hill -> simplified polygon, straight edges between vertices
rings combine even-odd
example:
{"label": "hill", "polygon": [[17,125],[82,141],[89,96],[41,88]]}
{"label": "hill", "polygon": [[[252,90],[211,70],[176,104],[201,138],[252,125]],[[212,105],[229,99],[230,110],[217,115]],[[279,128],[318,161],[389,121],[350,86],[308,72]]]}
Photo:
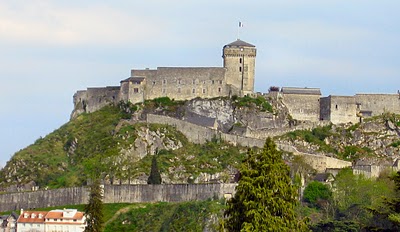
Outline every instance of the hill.
{"label": "hill", "polygon": [[[240,98],[195,99],[188,101],[174,101],[167,98],[161,98],[139,104],[121,103],[117,105],[109,105],[96,112],[81,114],[45,137],[40,138],[31,145],[15,154],[0,172],[0,188],[4,191],[14,191],[28,189],[33,185],[43,188],[55,188],[85,185],[93,172],[100,172],[106,184],[145,183],[149,175],[152,157],[156,154],[163,183],[195,183],[230,182],[234,180],[237,166],[243,158],[247,148],[232,145],[215,137],[203,145],[189,142],[187,138],[174,127],[160,124],[149,124],[144,120],[149,113],[169,116],[182,120],[192,121],[203,126],[215,126],[221,131],[235,135],[248,136],[264,139],[263,134],[277,131],[275,141],[293,148],[301,152],[329,156],[351,161],[386,165],[390,165],[399,157],[400,143],[399,116],[387,113],[380,116],[366,119],[363,123],[319,126],[314,124],[310,126],[305,122],[293,120],[282,102],[261,97],[255,98],[246,97]],[[303,130],[295,130],[298,128],[310,128]],[[247,133],[250,128],[253,133]]]}

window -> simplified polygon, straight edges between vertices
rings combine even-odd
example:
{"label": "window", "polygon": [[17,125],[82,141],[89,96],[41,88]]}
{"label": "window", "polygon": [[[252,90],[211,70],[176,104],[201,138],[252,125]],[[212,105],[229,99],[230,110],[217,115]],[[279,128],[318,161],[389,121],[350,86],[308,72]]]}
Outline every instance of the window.
{"label": "window", "polygon": [[239,67],[239,72],[242,72],[242,67]]}
{"label": "window", "polygon": [[153,81],[152,84],[155,85],[156,83],[156,81]]}
{"label": "window", "polygon": [[191,82],[194,84],[196,84],[196,80],[195,79]]}
{"label": "window", "polygon": [[206,93],[206,89],[204,89],[202,91],[204,95]]}
{"label": "window", "polygon": [[242,58],[241,59],[240,57],[239,62],[242,63]]}
{"label": "window", "polygon": [[214,80],[212,80],[212,84],[214,84]]}
{"label": "window", "polygon": [[218,88],[218,92],[220,93],[221,92],[221,88]]}
{"label": "window", "polygon": [[207,81],[203,80],[203,84],[206,84],[206,82]]}
{"label": "window", "polygon": [[338,109],[338,105],[336,105],[335,108]]}
{"label": "window", "polygon": [[192,89],[192,93],[195,93],[196,92],[194,88]]}
{"label": "window", "polygon": [[178,84],[181,84],[181,79],[178,79]]}
{"label": "window", "polygon": [[222,80],[221,81],[220,79],[219,84],[222,84]]}
{"label": "window", "polygon": [[166,84],[167,82],[168,81],[164,79],[163,82],[163,84]]}
{"label": "window", "polygon": [[134,88],[134,93],[139,93],[139,89],[138,88]]}

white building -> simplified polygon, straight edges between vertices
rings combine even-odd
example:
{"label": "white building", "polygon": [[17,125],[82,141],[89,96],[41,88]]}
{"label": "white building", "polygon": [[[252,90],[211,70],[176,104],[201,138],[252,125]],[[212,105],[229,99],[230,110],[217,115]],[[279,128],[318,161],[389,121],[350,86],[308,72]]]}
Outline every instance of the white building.
{"label": "white building", "polygon": [[48,232],[52,231],[63,232],[83,232],[86,226],[84,213],[80,212],[75,209],[65,209],[61,210],[57,209],[58,210],[44,211],[25,211],[21,210],[21,214],[17,222],[17,231],[20,232]]}

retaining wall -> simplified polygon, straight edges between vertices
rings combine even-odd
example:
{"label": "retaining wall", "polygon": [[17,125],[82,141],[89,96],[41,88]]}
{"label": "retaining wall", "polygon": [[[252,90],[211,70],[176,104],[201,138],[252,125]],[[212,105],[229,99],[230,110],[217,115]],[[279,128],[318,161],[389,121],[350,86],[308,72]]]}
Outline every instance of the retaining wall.
{"label": "retaining wall", "polygon": [[[205,200],[211,198],[219,198],[228,197],[234,195],[237,184],[165,184],[161,185],[108,185],[104,186],[104,203],[127,203],[150,202],[176,202],[200,200]],[[89,197],[88,187],[76,187],[74,188],[69,188],[31,192],[25,192],[0,194],[0,212],[24,209],[40,208],[47,207],[68,205],[87,204]]]}

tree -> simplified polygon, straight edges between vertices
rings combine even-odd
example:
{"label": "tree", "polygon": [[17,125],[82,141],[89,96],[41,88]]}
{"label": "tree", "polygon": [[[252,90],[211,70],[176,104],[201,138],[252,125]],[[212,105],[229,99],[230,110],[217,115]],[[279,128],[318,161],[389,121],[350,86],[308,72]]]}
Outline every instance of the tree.
{"label": "tree", "polygon": [[308,184],[304,191],[304,196],[303,196],[305,201],[311,203],[311,205],[315,206],[320,207],[318,203],[322,200],[325,201],[330,201],[332,197],[332,192],[329,186],[317,181],[313,181]]}
{"label": "tree", "polygon": [[297,221],[294,208],[298,202],[297,197],[297,191],[291,182],[289,168],[282,159],[281,154],[276,148],[275,144],[270,137],[268,138],[262,150],[258,152],[254,152],[253,150],[249,150],[246,158],[240,167],[240,177],[235,196],[228,201],[225,213],[226,218],[223,226],[230,231],[304,231],[308,229],[307,225],[302,221]]}
{"label": "tree", "polygon": [[162,181],[158,166],[156,158],[156,156],[158,152],[156,152],[152,159],[152,163],[151,168],[150,175],[149,175],[147,183],[150,184],[161,184]]}
{"label": "tree", "polygon": [[85,205],[85,211],[86,221],[87,225],[85,229],[85,232],[99,232],[103,230],[103,221],[104,223],[103,212],[102,191],[103,191],[100,185],[100,180],[96,179],[92,184],[90,187],[90,194],[89,201],[87,205]]}
{"label": "tree", "polygon": [[377,206],[373,206],[369,208],[370,212],[373,213],[373,220],[370,221],[370,225],[369,229],[376,231],[400,231],[400,170],[390,178],[394,182],[394,186],[395,192],[393,196],[389,197],[384,197],[383,204]]}

